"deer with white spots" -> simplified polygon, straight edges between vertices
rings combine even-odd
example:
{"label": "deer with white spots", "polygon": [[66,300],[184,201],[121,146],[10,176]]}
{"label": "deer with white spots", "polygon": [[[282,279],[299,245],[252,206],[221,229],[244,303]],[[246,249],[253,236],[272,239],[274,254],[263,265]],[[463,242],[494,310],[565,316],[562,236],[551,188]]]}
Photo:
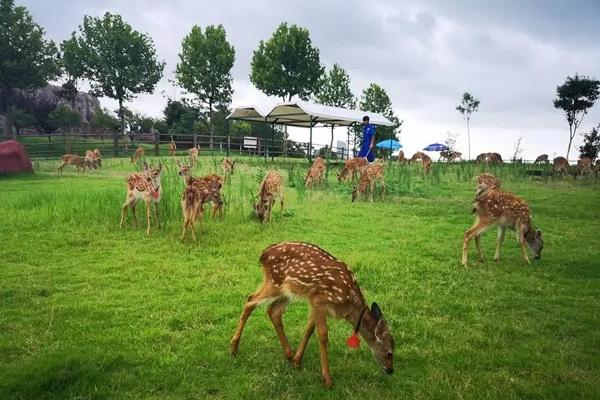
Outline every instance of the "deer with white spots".
{"label": "deer with white spots", "polygon": [[[299,242],[283,242],[270,246],[261,254],[260,261],[263,271],[263,282],[256,292],[249,297],[244,307],[238,327],[231,341],[230,350],[232,355],[237,355],[240,339],[246,322],[256,307],[263,303],[270,303],[267,311],[283,348],[285,356],[296,366],[300,366],[307,344],[316,327],[320,346],[321,372],[326,386],[330,387],[332,383],[329,367],[327,318],[344,319],[354,327],[354,333],[347,342],[350,347],[359,347],[358,333],[364,339],[379,365],[387,375],[393,373],[393,361],[394,341],[389,328],[377,304],[373,303],[369,308],[361,291],[352,273],[346,264],[317,246]],[[290,299],[303,299],[309,303],[311,310],[305,334],[294,354],[285,334],[282,318]]]}
{"label": "deer with white spots", "polygon": [[150,218],[152,205],[154,205],[154,212],[157,226],[160,228],[160,224],[158,216],[158,204],[162,196],[161,181],[162,164],[160,162],[157,168],[150,168],[144,160],[143,165],[143,173],[131,173],[127,179],[127,196],[122,208],[120,227],[123,226],[128,209],[131,209],[134,226],[137,226],[136,209],[137,202],[143,200],[146,205],[146,210],[147,228],[146,233],[150,235]]}

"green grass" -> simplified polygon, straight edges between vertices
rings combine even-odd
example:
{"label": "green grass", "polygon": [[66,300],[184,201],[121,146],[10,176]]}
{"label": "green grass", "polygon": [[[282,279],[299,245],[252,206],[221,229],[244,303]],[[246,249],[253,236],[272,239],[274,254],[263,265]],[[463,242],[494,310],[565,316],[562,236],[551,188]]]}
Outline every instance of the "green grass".
{"label": "green grass", "polygon": [[[487,262],[477,264],[473,246],[468,269],[459,265],[463,232],[472,224],[471,206],[475,177],[482,169],[471,164],[435,165],[432,175],[425,178],[416,166],[387,168],[388,196],[373,203],[350,203],[350,186],[338,184],[332,172],[326,187],[307,192],[302,186],[305,164],[275,164],[286,177],[286,211],[281,218],[277,209],[271,225],[260,225],[251,216],[251,206],[262,176],[269,166],[258,159],[243,159],[225,190],[226,210],[224,221],[205,220],[205,230],[196,244],[178,241],[182,219],[179,200],[183,187],[172,159],[165,159],[164,196],[159,208],[164,226],[147,237],[142,227],[118,229],[120,207],[125,197],[124,178],[133,168],[129,161],[104,159],[104,169],[81,175],[68,168],[62,176],[55,173],[56,161],[35,161],[36,175],[0,179],[0,399],[83,399],[330,398],[491,399],[504,398],[600,398],[600,267],[597,235],[600,230],[600,183],[592,179],[577,181],[527,178],[528,165],[496,168],[505,188],[521,195],[531,205],[536,225],[545,232],[545,249],[541,260],[525,267],[513,234],[506,237],[503,261],[492,262],[496,234],[492,230],[482,238]],[[346,348],[344,341],[353,328],[344,321],[330,321],[330,358],[334,387],[327,391],[321,384],[317,340],[313,337],[306,352],[303,370],[294,370],[285,360],[275,333],[263,309],[257,310],[248,321],[237,359],[229,357],[228,346],[246,297],[262,281],[258,256],[267,245],[287,239],[313,242],[350,264],[368,301],[378,301],[396,337],[395,374],[383,376],[364,344],[358,351]],[[304,303],[291,304],[284,319],[289,340],[295,347],[303,334],[308,308]],[[197,174],[218,170],[221,160],[203,157]]]}

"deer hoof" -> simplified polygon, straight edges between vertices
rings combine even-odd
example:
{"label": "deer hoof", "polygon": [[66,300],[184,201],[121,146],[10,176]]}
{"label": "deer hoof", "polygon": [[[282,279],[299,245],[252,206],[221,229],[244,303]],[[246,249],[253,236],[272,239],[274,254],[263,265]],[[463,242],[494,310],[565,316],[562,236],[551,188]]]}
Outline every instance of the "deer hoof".
{"label": "deer hoof", "polygon": [[323,377],[324,381],[324,384],[327,389],[331,388],[333,384],[331,378],[329,376],[325,376]]}

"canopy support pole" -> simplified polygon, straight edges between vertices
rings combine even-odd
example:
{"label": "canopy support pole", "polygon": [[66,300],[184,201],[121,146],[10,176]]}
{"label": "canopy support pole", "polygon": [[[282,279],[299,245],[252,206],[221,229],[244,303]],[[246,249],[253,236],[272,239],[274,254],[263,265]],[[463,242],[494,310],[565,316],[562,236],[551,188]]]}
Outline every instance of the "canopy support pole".
{"label": "canopy support pole", "polygon": [[268,127],[267,118],[265,118],[264,121],[264,136],[263,147],[264,159],[266,163],[268,161],[267,156],[267,137]]}
{"label": "canopy support pole", "polygon": [[308,156],[309,162],[312,162],[312,127],[313,129],[312,115],[309,115],[310,125],[309,131],[310,129],[309,136],[309,141]]}
{"label": "canopy support pole", "polygon": [[271,145],[270,149],[271,155],[271,161],[274,161],[274,145],[275,139],[275,123],[273,122],[271,126],[272,130],[271,141]]}
{"label": "canopy support pole", "polygon": [[347,152],[346,159],[349,159],[349,153],[350,147],[349,149],[350,141],[350,126],[348,126],[347,129]]}
{"label": "canopy support pole", "polygon": [[225,125],[225,129],[227,138],[227,145],[226,156],[229,157],[230,155],[230,142],[229,123],[229,119],[226,119]]}

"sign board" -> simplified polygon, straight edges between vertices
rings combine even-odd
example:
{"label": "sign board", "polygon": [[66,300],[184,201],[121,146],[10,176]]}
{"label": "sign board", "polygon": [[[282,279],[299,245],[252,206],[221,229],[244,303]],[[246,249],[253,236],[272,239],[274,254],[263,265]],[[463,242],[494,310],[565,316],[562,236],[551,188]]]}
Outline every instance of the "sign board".
{"label": "sign board", "polygon": [[257,137],[254,137],[244,136],[243,140],[243,144],[244,148],[249,149],[257,149]]}

